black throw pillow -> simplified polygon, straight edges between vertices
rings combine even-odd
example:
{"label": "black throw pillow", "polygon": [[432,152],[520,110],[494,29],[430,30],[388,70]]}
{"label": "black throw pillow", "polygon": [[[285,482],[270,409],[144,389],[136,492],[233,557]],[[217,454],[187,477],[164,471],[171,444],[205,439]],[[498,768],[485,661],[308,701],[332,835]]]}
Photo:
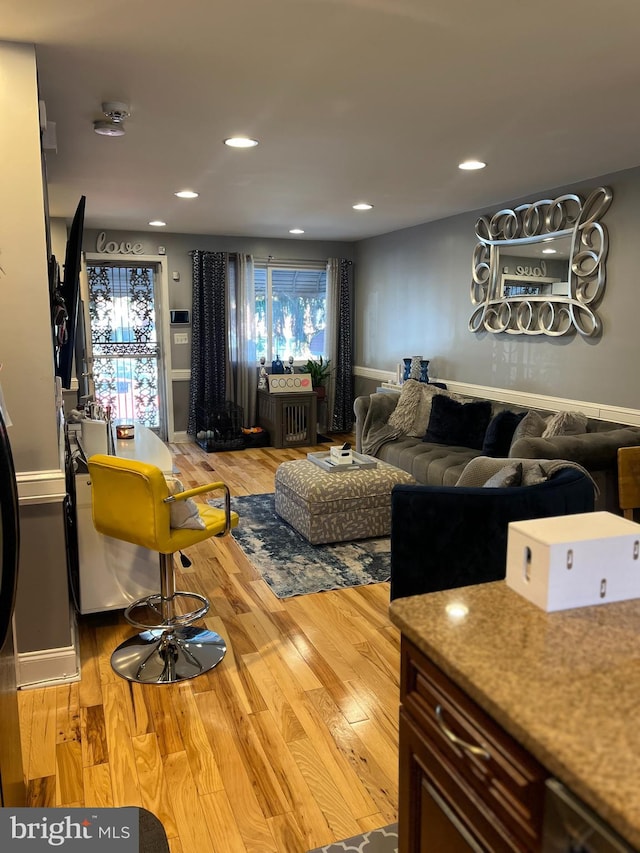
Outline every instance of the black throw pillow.
{"label": "black throw pillow", "polygon": [[451,446],[459,446],[482,450],[484,437],[491,418],[491,403],[487,401],[461,403],[445,395],[434,395],[428,427],[423,441]]}
{"label": "black throw pillow", "polygon": [[512,439],[516,428],[519,423],[525,416],[527,412],[517,413],[508,410],[504,410],[497,413],[491,420],[487,428],[482,448],[483,455],[491,457],[505,458],[508,457]]}

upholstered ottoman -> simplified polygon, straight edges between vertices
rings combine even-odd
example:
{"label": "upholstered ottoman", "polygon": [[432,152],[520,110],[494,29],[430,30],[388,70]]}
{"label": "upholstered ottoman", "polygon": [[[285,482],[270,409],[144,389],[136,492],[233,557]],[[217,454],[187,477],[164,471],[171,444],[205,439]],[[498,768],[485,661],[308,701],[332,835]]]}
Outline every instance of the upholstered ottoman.
{"label": "upholstered ottoman", "polygon": [[390,500],[392,487],[397,484],[412,484],[416,482],[411,475],[389,464],[379,461],[376,468],[337,472],[326,472],[313,462],[306,460],[295,460],[282,463],[276,470],[275,485],[275,508],[277,513],[312,544],[347,541],[389,535],[391,521]]}

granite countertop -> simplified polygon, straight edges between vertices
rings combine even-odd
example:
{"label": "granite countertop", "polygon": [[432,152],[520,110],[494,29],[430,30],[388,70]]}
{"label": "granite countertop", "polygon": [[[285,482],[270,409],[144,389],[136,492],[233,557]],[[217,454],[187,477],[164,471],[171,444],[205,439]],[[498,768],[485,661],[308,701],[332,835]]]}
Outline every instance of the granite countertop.
{"label": "granite countertop", "polygon": [[[500,581],[396,600],[390,604],[390,619],[407,637],[560,780],[634,846],[640,848],[640,599],[548,613],[536,607]],[[454,604],[467,608],[466,615],[455,615]]]}

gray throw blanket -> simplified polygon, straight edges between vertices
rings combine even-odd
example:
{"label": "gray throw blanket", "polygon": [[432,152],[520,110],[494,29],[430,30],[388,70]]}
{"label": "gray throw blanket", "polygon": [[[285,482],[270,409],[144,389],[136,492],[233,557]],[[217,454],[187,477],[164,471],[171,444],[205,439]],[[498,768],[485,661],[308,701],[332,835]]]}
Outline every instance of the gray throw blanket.
{"label": "gray throw blanket", "polygon": [[370,395],[370,404],[362,428],[362,452],[367,455],[376,455],[382,445],[403,435],[401,430],[391,427],[388,423],[388,419],[398,403],[398,395],[385,393],[375,393]]}
{"label": "gray throw blanket", "polygon": [[523,465],[523,472],[530,470],[536,470],[536,466],[540,467],[548,479],[559,470],[572,468],[580,471],[592,481],[595,495],[599,495],[599,489],[589,472],[581,465],[573,461],[556,459],[502,458],[480,456],[471,460],[466,466],[456,484],[457,486],[482,487],[487,480],[506,466],[519,463]]}

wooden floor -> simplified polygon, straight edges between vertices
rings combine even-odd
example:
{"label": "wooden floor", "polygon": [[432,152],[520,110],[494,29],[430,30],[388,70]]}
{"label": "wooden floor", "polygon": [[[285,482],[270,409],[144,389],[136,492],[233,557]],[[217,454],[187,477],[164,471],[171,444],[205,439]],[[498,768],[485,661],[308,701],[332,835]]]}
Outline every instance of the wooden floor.
{"label": "wooden floor", "polygon": [[[226,637],[228,652],[221,664],[209,673],[178,685],[134,686],[113,673],[109,664],[111,650],[134,631],[117,612],[78,618],[83,677],[77,684],[19,691],[24,763],[31,806],[142,806],[154,812],[164,824],[172,853],[299,853],[397,820],[397,722],[399,695],[399,633],[388,620],[388,583],[278,600],[231,539],[205,542],[189,550],[193,567],[179,571],[179,587],[199,590],[212,601],[206,625]],[[229,484],[233,495],[273,492],[275,469],[284,460],[304,457],[310,448],[275,450],[271,448],[207,454],[194,444],[171,445],[179,475],[187,487],[221,478]]]}

